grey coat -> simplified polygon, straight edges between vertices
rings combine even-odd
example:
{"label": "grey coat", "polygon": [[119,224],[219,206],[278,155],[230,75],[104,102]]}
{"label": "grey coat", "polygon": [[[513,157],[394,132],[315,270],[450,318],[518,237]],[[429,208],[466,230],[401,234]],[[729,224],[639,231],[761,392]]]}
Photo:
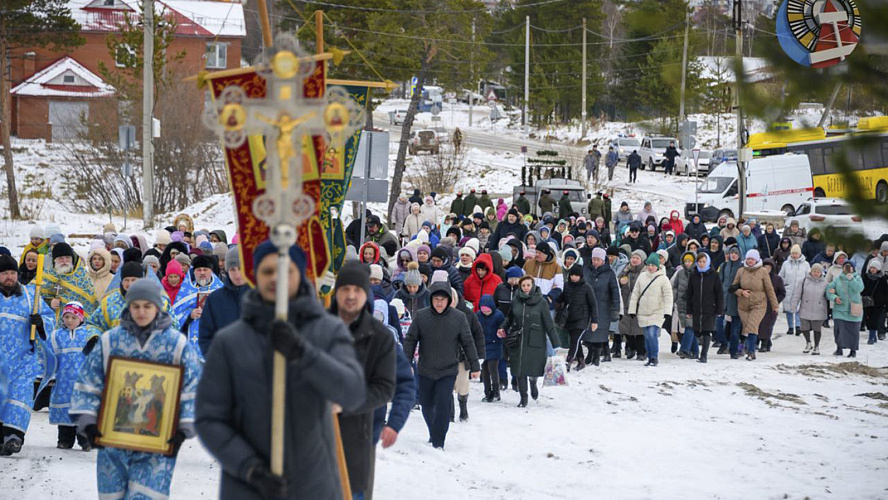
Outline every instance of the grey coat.
{"label": "grey coat", "polygon": [[671,280],[673,292],[673,296],[675,303],[675,308],[678,313],[677,317],[673,314],[673,325],[679,324],[683,333],[684,328],[693,327],[692,320],[686,317],[689,312],[685,296],[689,281],[693,268],[690,271],[682,267],[676,271]]}
{"label": "grey coat", "polygon": [[809,273],[801,283],[794,288],[791,299],[789,299],[790,307],[798,307],[799,318],[813,321],[822,321],[827,319],[827,305],[826,290],[829,284],[824,276],[817,278],[812,277]]}
{"label": "grey coat", "polygon": [[592,287],[597,305],[598,328],[589,339],[583,339],[590,342],[607,342],[611,322],[619,320],[620,311],[620,290],[614,272],[606,261],[601,267],[597,268],[590,264],[584,267],[584,281]]}
{"label": "grey coat", "polygon": [[630,318],[629,311],[630,296],[638,277],[644,268],[642,264],[634,270],[632,264],[628,264],[623,270],[619,277],[621,281],[624,276],[628,279],[628,283],[624,284],[620,281],[621,296],[624,309],[623,312],[623,317],[620,321],[619,333],[625,335],[637,336],[642,334],[642,330],[638,322],[637,318]]}
{"label": "grey coat", "polygon": [[801,284],[806,278],[810,271],[810,266],[802,254],[797,260],[790,256],[782,265],[779,272],[779,277],[783,279],[784,284],[786,291],[786,298],[783,304],[785,312],[797,312],[799,305],[798,301],[793,301],[792,298],[797,287],[801,286]]}
{"label": "grey coat", "polygon": [[[260,494],[245,481],[251,466],[269,463],[271,438],[272,348],[267,333],[274,318],[274,306],[263,302],[257,291],[251,290],[244,298],[241,319],[218,332],[208,352],[196,399],[196,428],[203,444],[221,464],[220,499],[261,499]],[[302,358],[287,363],[286,433],[284,439],[284,474],[288,481],[288,499],[341,499],[329,401],[337,403],[347,411],[356,409],[364,401],[366,392],[364,374],[355,354],[352,338],[342,321],[326,313],[316,299],[310,287],[304,286],[289,306],[289,318],[306,342]]]}

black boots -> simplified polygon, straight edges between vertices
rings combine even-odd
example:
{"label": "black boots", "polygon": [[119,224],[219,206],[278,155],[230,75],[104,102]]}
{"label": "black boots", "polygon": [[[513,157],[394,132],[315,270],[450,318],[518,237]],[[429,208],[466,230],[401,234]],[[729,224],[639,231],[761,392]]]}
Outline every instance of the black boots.
{"label": "black boots", "polygon": [[626,355],[626,359],[629,360],[633,359],[635,356],[635,350],[631,347],[629,346],[627,341],[626,351],[625,349]]}
{"label": "black boots", "polygon": [[856,358],[856,352],[855,350],[851,350],[847,357],[848,358]]}
{"label": "black boots", "polygon": [[532,399],[536,401],[538,398],[539,393],[537,385],[537,380],[534,376],[533,378],[530,378],[530,394]]}
{"label": "black boots", "polygon": [[468,399],[468,395],[459,395],[458,398],[460,411],[459,416],[459,420],[462,422],[466,422],[469,418],[467,407]]}
{"label": "black boots", "polygon": [[611,356],[611,352],[608,348],[606,343],[602,349],[604,354],[601,360],[603,362],[611,362],[612,360]]}
{"label": "black boots", "polygon": [[679,344],[676,342],[672,342],[671,345],[671,353],[675,354],[677,352]]}
{"label": "black boots", "polygon": [[579,358],[578,361],[576,369],[576,371],[580,371],[586,367],[587,363],[586,363],[584,358]]}
{"label": "black boots", "polygon": [[648,359],[644,366],[652,366],[656,367],[658,364],[658,359],[656,358],[648,358]]}
{"label": "black boots", "polygon": [[591,347],[592,353],[592,364],[596,367],[600,365],[600,348],[596,347]]}
{"label": "black boots", "polygon": [[519,408],[523,408],[527,406],[528,402],[527,394],[522,394],[520,397],[520,401],[518,405],[517,405]]}

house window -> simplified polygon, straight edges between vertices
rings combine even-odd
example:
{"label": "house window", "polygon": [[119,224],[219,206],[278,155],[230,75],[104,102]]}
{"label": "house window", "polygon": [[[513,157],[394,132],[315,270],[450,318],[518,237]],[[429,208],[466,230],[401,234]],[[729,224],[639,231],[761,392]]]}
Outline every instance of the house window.
{"label": "house window", "polygon": [[63,78],[63,83],[66,84],[73,84],[75,83],[75,79],[74,75],[64,75]]}
{"label": "house window", "polygon": [[134,66],[136,54],[134,49],[128,45],[124,44],[119,44],[116,50],[115,65],[120,68]]}
{"label": "house window", "polygon": [[208,42],[206,45],[206,68],[217,69],[222,69],[227,68],[227,43]]}

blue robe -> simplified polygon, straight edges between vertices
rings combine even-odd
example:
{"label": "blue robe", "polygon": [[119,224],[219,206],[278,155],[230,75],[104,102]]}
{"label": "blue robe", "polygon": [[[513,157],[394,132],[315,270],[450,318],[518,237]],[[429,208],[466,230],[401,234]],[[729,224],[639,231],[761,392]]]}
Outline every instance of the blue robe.
{"label": "blue robe", "polygon": [[[74,387],[70,413],[78,418],[78,427],[84,427],[98,418],[104,386],[106,369],[111,356],[115,356],[183,366],[184,370],[180,400],[178,429],[182,431],[189,437],[194,435],[194,417],[196,389],[201,369],[201,365],[197,348],[192,346],[174,326],[153,332],[143,348],[132,334],[118,326],[102,334],[95,347],[86,358]],[[106,447],[98,450],[97,465],[97,482],[99,498],[166,498],[169,493],[176,458],[154,453],[138,452]]]}
{"label": "blue robe", "polygon": [[81,367],[86,358],[83,353],[83,349],[91,335],[88,328],[81,326],[73,330],[62,328],[55,330],[48,339],[48,344],[56,357],[55,384],[52,390],[49,407],[50,423],[54,425],[71,426],[75,425],[74,421],[69,415],[73,388]]}
{"label": "blue robe", "polygon": [[[20,286],[21,294],[8,297],[0,294],[0,363],[8,376],[8,383],[5,387],[7,398],[0,401],[0,421],[4,426],[26,433],[29,425],[34,399],[34,380],[43,373],[39,350],[30,344],[30,323],[29,318],[33,310],[36,288],[32,285]],[[38,299],[40,303],[40,313],[43,319],[45,332],[53,332],[55,315],[46,303]]]}
{"label": "blue robe", "polygon": [[58,311],[57,319],[61,317],[63,306],[69,302],[76,301],[81,303],[87,316],[97,308],[99,302],[96,296],[95,289],[84,262],[79,258],[74,270],[70,273],[60,277],[55,269],[46,269],[44,275],[44,283],[41,289],[41,296],[48,302],[58,295],[61,301]]}
{"label": "blue robe", "polygon": [[[213,275],[213,279],[208,286],[200,287],[189,279],[185,280],[176,296],[176,300],[171,312],[175,324],[181,329],[190,318],[191,313],[198,306],[198,295],[203,294],[204,302],[211,292],[222,287],[223,283],[217,276]],[[200,319],[189,321],[186,333],[189,340],[192,344],[194,348],[199,350],[199,327]]]}

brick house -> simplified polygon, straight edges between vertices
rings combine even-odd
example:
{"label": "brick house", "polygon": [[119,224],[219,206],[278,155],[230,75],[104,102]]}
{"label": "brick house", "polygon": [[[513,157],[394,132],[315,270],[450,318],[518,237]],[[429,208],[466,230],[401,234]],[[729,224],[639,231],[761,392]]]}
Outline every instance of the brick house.
{"label": "brick house", "polygon": [[[127,16],[141,17],[139,0],[70,0],[68,4],[73,18],[79,23],[85,43],[64,54],[40,48],[19,48],[11,53],[12,134],[21,138],[55,140],[67,139],[76,136],[82,119],[113,98],[113,90],[100,77],[99,62],[111,67],[117,64],[106,45],[106,37],[120,31]],[[155,16],[168,16],[175,20],[176,32],[169,53],[186,52],[180,67],[185,73],[194,75],[203,70],[214,71],[241,67],[241,44],[246,34],[243,9],[240,2],[197,0],[155,0]]]}

